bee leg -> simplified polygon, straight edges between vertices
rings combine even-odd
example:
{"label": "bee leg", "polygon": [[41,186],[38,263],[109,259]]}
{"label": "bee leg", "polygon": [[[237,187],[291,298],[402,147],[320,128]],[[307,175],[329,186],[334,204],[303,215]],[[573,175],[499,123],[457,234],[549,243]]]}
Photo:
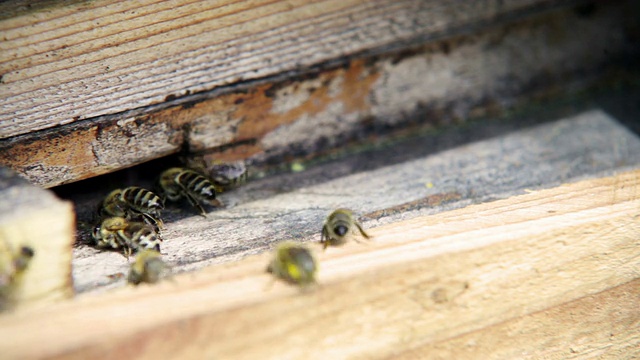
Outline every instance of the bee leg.
{"label": "bee leg", "polygon": [[128,261],[132,253],[132,249],[130,247],[126,246],[123,249],[123,255],[127,260]]}
{"label": "bee leg", "polygon": [[322,228],[320,244],[321,243],[323,246],[323,250],[326,250],[327,246],[328,248],[329,241],[328,243],[329,238],[326,225]]}
{"label": "bee leg", "polygon": [[146,213],[141,213],[146,223],[153,226],[156,230],[160,230],[164,229],[164,224],[162,220],[151,215]]}
{"label": "bee leg", "polygon": [[187,199],[193,207],[195,207],[200,211],[200,215],[207,217],[207,214],[203,207],[200,204],[194,197],[187,193],[185,195]]}
{"label": "bee leg", "polygon": [[372,237],[366,233],[363,229],[360,224],[356,222],[355,224],[359,231],[362,235],[364,238],[369,239]]}

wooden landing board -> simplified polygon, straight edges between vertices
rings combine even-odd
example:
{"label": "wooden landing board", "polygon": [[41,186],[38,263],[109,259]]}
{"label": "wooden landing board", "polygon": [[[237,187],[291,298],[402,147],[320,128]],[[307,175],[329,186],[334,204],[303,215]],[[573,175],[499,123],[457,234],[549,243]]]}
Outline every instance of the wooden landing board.
{"label": "wooden landing board", "polygon": [[[637,328],[640,323],[640,246],[640,169],[605,178],[594,179],[429,216],[422,216],[369,229],[374,238],[369,244],[352,243],[323,252],[314,248],[320,262],[319,286],[306,292],[273,280],[264,272],[268,254],[249,257],[237,263],[211,267],[192,274],[182,274],[154,286],[130,287],[103,294],[89,294],[44,310],[25,311],[0,317],[0,350],[9,358],[107,359],[120,357],[273,359],[382,358],[394,355],[458,358],[476,350],[486,358],[519,357],[536,359],[541,357],[562,358],[596,353],[607,358],[640,356],[640,345]],[[524,340],[518,331],[526,331],[536,338]],[[604,346],[602,336],[610,336],[610,346]],[[513,341],[492,335],[503,334]]]}
{"label": "wooden landing board", "polygon": [[[208,265],[235,261],[252,254],[263,252],[277,241],[294,238],[303,241],[318,241],[323,220],[329,212],[338,207],[352,208],[360,216],[366,228],[419,216],[430,214],[523,193],[528,189],[550,187],[596,174],[610,174],[617,169],[640,166],[640,139],[602,111],[589,111],[569,118],[495,138],[426,154],[422,150],[438,142],[438,137],[417,138],[409,146],[389,147],[342,161],[332,162],[294,174],[290,173],[251,182],[236,190],[220,195],[227,208],[211,209],[206,219],[200,216],[186,204],[180,205],[168,203],[164,215],[166,227],[162,252],[176,272],[194,270]],[[122,287],[123,281],[113,281],[107,276],[127,272],[128,262],[119,253],[100,251],[82,244],[74,249],[74,282],[77,291],[83,292],[105,287]],[[76,204],[82,221],[90,217],[100,199],[95,197]],[[397,156],[414,151],[418,154],[412,158]],[[100,195],[104,196],[113,189],[105,186]],[[121,186],[142,185],[132,181]],[[163,169],[152,169],[159,174]]]}
{"label": "wooden landing board", "polygon": [[[264,32],[258,27],[261,13],[253,9],[238,13],[257,20],[244,23],[247,31],[258,33],[223,42],[230,35],[210,24],[193,24],[202,31],[195,42],[183,38],[176,47],[169,42],[127,53],[128,48],[166,40],[160,35],[126,43],[127,36],[142,36],[126,29],[141,21],[176,17],[185,22],[196,3],[173,2],[129,4],[107,0],[73,5],[85,8],[63,14],[56,8],[41,15],[47,18],[36,26],[10,30],[28,32],[24,36],[0,43],[0,57],[13,55],[25,61],[5,60],[21,68],[7,72],[0,87],[0,119],[0,163],[12,168],[37,185],[51,187],[111,172],[182,151],[211,151],[216,159],[248,159],[255,164],[274,163],[279,159],[312,154],[412,124],[440,126],[507,110],[525,96],[557,94],[559,89],[579,88],[600,78],[631,50],[637,48],[626,32],[632,27],[632,1],[600,2],[586,12],[565,5],[584,1],[494,1],[454,5],[451,1],[378,1],[374,3],[325,1],[321,3],[272,1],[261,9],[293,4],[291,10],[276,15],[276,28],[280,21],[296,21],[297,16],[319,20],[299,24],[308,34],[298,36],[295,29],[277,28],[284,32]],[[103,32],[74,31],[56,22],[92,26],[82,18],[90,15],[105,25],[101,16],[123,19],[104,26]],[[32,37],[45,27],[47,36],[60,32],[60,38],[48,39],[55,47],[40,51]],[[357,58],[340,56],[388,43],[393,47],[379,53],[362,52]],[[167,37],[192,30],[173,26],[171,21],[153,25],[167,28]],[[249,5],[245,0],[222,6],[221,12]],[[22,20],[28,24],[34,12],[15,19],[0,20],[0,25]],[[80,52],[80,48],[109,41],[112,46]],[[330,59],[326,66],[308,68],[309,64]],[[332,9],[323,5],[342,7],[322,18],[319,14]],[[174,3],[176,11],[153,12]],[[213,6],[219,2],[198,1],[197,6]],[[83,37],[104,36],[94,40],[80,43]],[[133,7],[120,14],[112,7]],[[263,35],[275,48],[260,43]],[[211,48],[200,43],[221,41]],[[28,47],[16,47],[18,41],[28,42]],[[197,54],[182,51],[193,46]],[[142,59],[152,53],[154,61]],[[547,6],[554,11],[538,12]],[[395,31],[394,26],[411,29]],[[327,38],[325,30],[336,36]],[[2,46],[13,47],[3,53]]]}

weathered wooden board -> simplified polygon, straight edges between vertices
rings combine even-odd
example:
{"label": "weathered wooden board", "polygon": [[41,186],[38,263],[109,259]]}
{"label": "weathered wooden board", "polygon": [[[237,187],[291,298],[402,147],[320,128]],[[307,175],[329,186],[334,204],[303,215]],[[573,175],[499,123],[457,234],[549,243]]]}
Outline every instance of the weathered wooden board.
{"label": "weathered wooden board", "polygon": [[6,285],[0,296],[0,310],[27,305],[38,306],[69,297],[73,294],[71,267],[72,247],[75,240],[75,215],[71,202],[58,199],[52,192],[34,186],[7,168],[0,167],[0,272],[7,270],[7,262],[12,264],[23,245],[29,247],[34,253],[25,271],[13,281],[3,284],[2,278],[16,272],[0,273],[0,286]]}
{"label": "weathered wooden board", "polygon": [[[629,357],[638,356],[640,312],[637,307],[640,275],[640,248],[636,245],[640,232],[640,169],[605,178],[585,181],[438,214],[419,217],[370,229],[374,239],[370,244],[352,244],[318,253],[321,269],[318,286],[305,292],[271,280],[264,271],[269,257],[263,253],[237,263],[211,267],[194,274],[183,274],[157,285],[122,289],[106,294],[89,294],[44,310],[21,312],[0,317],[0,349],[10,358],[194,358],[276,359],[383,358],[411,348],[418,354],[450,357],[467,356],[473,348],[488,358],[507,356],[530,358],[570,358],[576,353],[615,357],[622,353]],[[492,335],[506,332],[520,342],[504,344],[505,338]],[[523,335],[510,332],[521,330],[537,337],[523,342]],[[608,313],[624,321],[614,324],[604,320]],[[602,345],[602,335],[615,338],[610,347]]]}
{"label": "weathered wooden board", "polygon": [[[430,41],[434,28],[444,31],[440,40],[425,43],[418,41],[398,52],[347,59],[297,78],[286,72],[279,78],[268,78],[261,82],[235,83],[240,79],[255,78],[290,69],[285,63],[306,66],[318,56],[330,58],[337,52],[351,51],[352,47],[320,41],[332,51],[315,48],[316,42],[291,34],[292,44],[284,43],[282,51],[304,45],[292,60],[276,55],[259,43],[251,44],[273,60],[273,69],[257,61],[259,71],[241,64],[261,56],[243,48],[229,47],[224,62],[206,47],[198,48],[205,55],[180,62],[172,56],[138,66],[130,65],[141,52],[127,53],[128,61],[115,54],[133,43],[82,54],[89,57],[111,51],[114,55],[98,62],[111,68],[107,74],[64,84],[65,90],[52,87],[65,101],[57,105],[51,96],[41,97],[31,94],[28,101],[19,102],[10,96],[0,100],[43,114],[44,123],[67,123],[74,116],[86,117],[106,111],[136,110],[69,124],[62,127],[0,140],[0,161],[41,186],[50,187],[124,168],[186,149],[193,151],[214,150],[213,156],[223,159],[249,158],[255,163],[322,150],[420,120],[428,124],[446,124],[509,108],[521,95],[581,85],[599,75],[603,69],[635,47],[629,32],[633,5],[629,2],[606,2],[579,12],[567,7],[530,17],[531,6],[560,4],[556,1],[474,2],[465,5],[433,1],[404,1],[357,5],[364,11],[342,25],[345,16],[359,7],[332,13],[327,24],[333,24],[338,38],[359,44],[356,33],[369,31],[363,21],[382,33],[371,32],[363,38],[384,42],[413,39],[387,29],[396,21],[409,24],[408,19],[416,20],[414,30],[425,33]],[[487,27],[468,27],[466,36],[454,36],[446,29],[459,29],[483,19],[508,18],[514,9],[521,17],[518,22]],[[17,109],[14,117],[0,124],[8,127],[41,125],[30,117],[23,122]],[[66,81],[60,72],[72,72],[80,77],[90,63],[41,75]],[[57,63],[63,64],[74,59],[75,44],[68,44]],[[315,16],[323,7],[319,4],[292,8],[291,14],[310,8],[309,16]],[[17,80],[11,83],[0,84],[0,92],[25,83]],[[95,13],[90,9],[60,19],[73,19]],[[113,85],[114,71],[129,74]],[[39,101],[57,108],[40,113]],[[235,84],[199,94],[192,93],[224,84]],[[218,66],[241,72],[229,77]],[[150,93],[142,90],[146,85],[159,87]],[[95,16],[111,11],[106,5]],[[247,22],[247,31],[252,31],[254,22]],[[98,6],[102,1],[77,6]],[[237,39],[251,43],[252,36]],[[149,5],[144,11],[152,11],[156,5]],[[201,36],[203,42],[216,38]],[[55,26],[46,20],[41,26]],[[53,42],[81,35],[69,35]],[[184,65],[187,73],[175,69]],[[228,6],[244,6],[243,1]],[[211,78],[221,76],[220,84]],[[180,51],[177,56],[192,56]],[[283,5],[278,0],[270,6]],[[181,40],[187,46],[192,46],[189,41]]]}
{"label": "weathered wooden board", "polygon": [[[570,118],[503,136],[409,159],[392,155],[408,152],[407,148],[384,148],[377,152],[369,152],[343,162],[333,162],[295,174],[288,174],[257,180],[220,196],[227,208],[212,210],[205,219],[186,204],[181,208],[167,203],[163,254],[176,272],[199,269],[207,265],[233,261],[264,251],[276,241],[293,238],[303,241],[318,241],[323,219],[333,209],[341,207],[351,208],[362,216],[365,226],[369,227],[522,193],[527,189],[552,186],[584,177],[611,172],[621,168],[632,168],[640,166],[640,139],[602,111],[589,111]],[[122,286],[122,280],[115,282],[107,276],[128,271],[128,263],[121,254],[101,251],[85,246],[75,248],[73,269],[76,289],[81,292],[97,288]],[[77,204],[80,218],[87,221],[97,204],[95,196]],[[413,140],[412,149],[427,148],[439,140],[433,135]],[[369,166],[379,158],[389,160],[385,165]],[[136,181],[117,185],[148,185]],[[113,188],[107,187],[101,193],[105,195]],[[149,169],[160,173],[163,169]]]}
{"label": "weathered wooden board", "polygon": [[168,95],[177,96],[209,90],[224,85],[307,67],[359,52],[421,37],[432,37],[443,32],[564,2],[547,0],[489,1],[456,4],[440,1],[387,1],[366,2],[361,0],[287,1],[200,1],[184,0],[161,2],[150,0],[127,3],[111,0],[87,2],[65,2],[41,9],[35,6],[31,11],[16,11],[14,3],[1,3],[0,13],[5,14],[0,20],[0,71],[2,83],[0,87],[0,139],[102,115],[125,111],[163,102]]}

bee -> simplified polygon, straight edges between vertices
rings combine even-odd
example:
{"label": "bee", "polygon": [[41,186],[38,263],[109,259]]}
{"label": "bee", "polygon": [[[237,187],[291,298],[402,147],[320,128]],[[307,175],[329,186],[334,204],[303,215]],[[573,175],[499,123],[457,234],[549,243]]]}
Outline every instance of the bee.
{"label": "bee", "polygon": [[137,254],[135,262],[131,266],[127,279],[129,283],[137,285],[143,282],[150,283],[156,283],[160,278],[163,272],[167,267],[167,266],[162,259],[159,252],[154,250],[144,249]]}
{"label": "bee", "polygon": [[141,249],[152,249],[156,251],[160,251],[160,244],[162,240],[154,227],[149,224],[142,222],[132,222],[123,217],[107,217],[99,225],[95,227],[92,233],[93,238],[97,247],[101,248],[122,249],[127,258],[134,251]]}
{"label": "bee", "polygon": [[190,204],[198,209],[201,215],[206,216],[206,212],[200,204],[200,201],[213,206],[223,206],[222,202],[215,198],[218,191],[215,187],[211,180],[196,171],[184,168],[176,168],[168,169],[162,173],[159,180],[159,184],[167,198],[172,201],[176,201],[185,196]]}
{"label": "bee", "polygon": [[370,237],[363,229],[359,223],[354,219],[352,211],[347,209],[337,209],[330,214],[325,221],[322,229],[321,242],[323,244],[325,250],[329,245],[338,246],[343,245],[346,241],[349,233],[354,231],[354,227],[358,229],[360,233],[364,238],[369,239]]}
{"label": "bee", "polygon": [[117,189],[108,194],[101,204],[99,210],[99,215],[103,218],[109,216],[114,216],[127,218],[131,220],[141,219],[150,224],[160,229],[163,225],[160,219],[160,211],[164,208],[163,203],[160,197],[151,191],[136,186],[133,186],[122,189]]}
{"label": "bee", "polygon": [[25,246],[21,246],[17,254],[15,254],[13,262],[16,273],[21,273],[26,270],[28,266],[35,254],[35,251],[31,247]]}
{"label": "bee", "polygon": [[244,161],[240,161],[225,163],[215,160],[210,160],[202,156],[188,158],[186,161],[189,167],[200,170],[202,172],[209,175],[214,184],[222,190],[228,190],[236,187],[246,182],[248,177],[248,172]]}
{"label": "bee", "polygon": [[14,288],[19,282],[35,254],[35,252],[30,246],[22,246],[15,252],[10,245],[0,238],[0,310],[10,307],[13,302]]}
{"label": "bee", "polygon": [[304,286],[315,283],[315,275],[318,268],[317,263],[313,256],[306,246],[294,242],[289,241],[278,244],[275,251],[275,255],[271,262],[267,268],[267,272],[271,273],[275,276],[288,282],[297,285]]}

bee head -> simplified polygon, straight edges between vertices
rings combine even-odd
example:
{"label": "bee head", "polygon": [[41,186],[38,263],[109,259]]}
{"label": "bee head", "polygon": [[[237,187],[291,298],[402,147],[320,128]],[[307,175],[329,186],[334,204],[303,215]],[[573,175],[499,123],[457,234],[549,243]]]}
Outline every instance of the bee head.
{"label": "bee head", "polygon": [[97,241],[98,240],[101,238],[100,229],[101,229],[101,225],[99,224],[95,226],[92,231],[92,238]]}
{"label": "bee head", "polygon": [[201,189],[200,194],[200,198],[208,204],[214,206],[219,206],[217,207],[223,206],[223,204],[220,200],[216,199],[216,191],[213,185],[209,185],[211,186],[206,186]]}
{"label": "bee head", "polygon": [[20,249],[20,255],[26,258],[31,258],[33,257],[35,253],[33,249],[30,247],[26,246],[22,246]]}
{"label": "bee head", "polygon": [[335,226],[333,230],[336,235],[341,236],[345,236],[349,230],[348,227],[342,224],[338,224],[340,225]]}
{"label": "bee head", "polygon": [[15,261],[14,260],[14,265],[16,269],[20,271],[25,270],[28,265],[30,260],[33,258],[34,254],[34,250],[30,247],[26,246],[22,246],[20,249],[19,255]]}

